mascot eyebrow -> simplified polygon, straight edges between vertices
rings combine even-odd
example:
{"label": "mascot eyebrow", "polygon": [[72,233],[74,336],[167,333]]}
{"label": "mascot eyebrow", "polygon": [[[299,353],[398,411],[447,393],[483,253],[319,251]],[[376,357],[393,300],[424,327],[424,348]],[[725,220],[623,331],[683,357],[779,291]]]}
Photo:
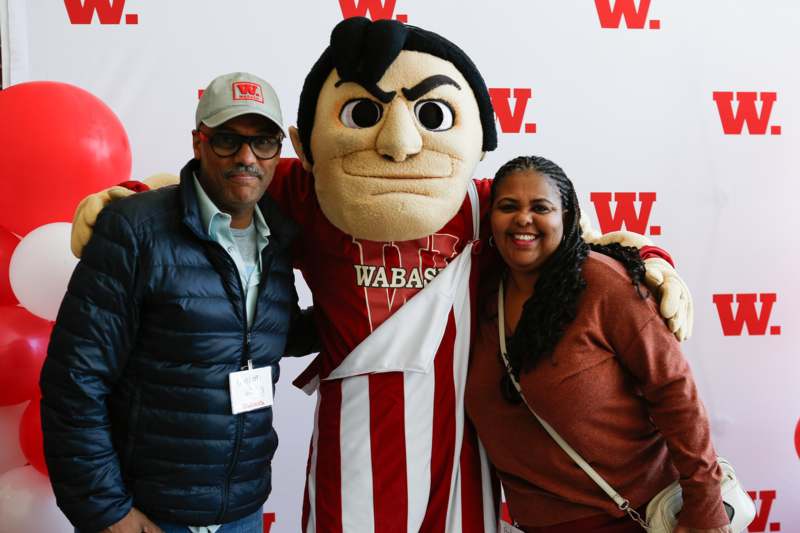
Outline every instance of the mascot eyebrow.
{"label": "mascot eyebrow", "polygon": [[416,100],[421,97],[421,96],[442,85],[451,85],[461,90],[460,85],[454,80],[448,76],[444,75],[434,75],[423,80],[410,89],[402,88],[403,94],[407,100],[412,101]]}
{"label": "mascot eyebrow", "polygon": [[[313,154],[311,148],[311,138],[319,94],[325,82],[334,70],[339,79],[337,86],[348,81],[357,83],[383,103],[388,103],[397,93],[382,91],[376,84],[403,50],[429,54],[449,62],[460,72],[473,92],[479,111],[483,135],[482,150],[486,152],[494,150],[497,145],[497,135],[493,109],[485,82],[474,63],[459,47],[437,34],[392,20],[381,20],[373,22],[363,17],[354,17],[340,22],[332,32],[330,43],[314,65],[305,80],[300,97],[297,120],[299,137],[308,161],[313,165]],[[402,92],[408,100],[414,100],[441,84],[452,85],[462,90],[453,80],[445,81],[447,77],[433,76]],[[427,88],[424,83],[435,84]]]}
{"label": "mascot eyebrow", "polygon": [[[456,89],[461,90],[460,85],[454,80],[448,76],[444,75],[436,75],[426,78],[410,88],[401,88],[402,92],[406,99],[410,101],[415,101],[425,94],[442,85],[453,85]],[[376,84],[371,84],[363,88],[383,103],[388,103],[396,96],[396,91],[384,92]],[[340,79],[333,85],[337,88],[348,81]],[[359,83],[354,81],[353,83]]]}
{"label": "mascot eyebrow", "polygon": [[373,96],[384,104],[388,104],[394,97],[396,95],[396,91],[390,91],[388,92],[384,91],[374,83],[363,83],[353,80],[348,80],[340,79],[335,83],[334,87],[338,88],[345,83],[355,83],[361,86]]}

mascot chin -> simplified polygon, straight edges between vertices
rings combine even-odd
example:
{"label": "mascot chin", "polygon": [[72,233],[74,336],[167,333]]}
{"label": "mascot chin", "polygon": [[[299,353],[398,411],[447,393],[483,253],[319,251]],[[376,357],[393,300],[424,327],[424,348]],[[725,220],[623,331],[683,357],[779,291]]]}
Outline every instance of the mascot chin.
{"label": "mascot chin", "polygon": [[[485,83],[472,61],[461,49],[437,34],[394,21],[343,20],[332,32],[330,43],[306,77],[300,100],[297,127],[289,131],[298,159],[281,160],[268,192],[303,229],[293,259],[311,289],[323,350],[297,383],[318,397],[303,509],[303,532],[419,531],[424,532],[496,532],[498,493],[485,456],[464,413],[463,404],[480,253],[473,249],[488,207],[489,180],[472,180],[477,162],[498,144],[493,112]],[[661,310],[679,339],[688,335],[691,325],[691,300],[684,284],[665,260],[647,259],[649,289],[662,296]],[[122,194],[118,190],[100,192],[83,201],[74,219],[73,250],[79,254],[101,207]],[[586,230],[587,237],[642,247],[649,244],[643,237],[628,233],[600,236]]]}

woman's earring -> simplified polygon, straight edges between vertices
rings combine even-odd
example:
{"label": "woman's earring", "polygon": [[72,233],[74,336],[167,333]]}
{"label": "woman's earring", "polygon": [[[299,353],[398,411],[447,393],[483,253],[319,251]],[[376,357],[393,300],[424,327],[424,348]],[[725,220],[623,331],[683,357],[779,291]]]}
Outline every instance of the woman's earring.
{"label": "woman's earring", "polygon": [[493,236],[490,236],[488,242],[489,247],[495,247],[494,239]]}

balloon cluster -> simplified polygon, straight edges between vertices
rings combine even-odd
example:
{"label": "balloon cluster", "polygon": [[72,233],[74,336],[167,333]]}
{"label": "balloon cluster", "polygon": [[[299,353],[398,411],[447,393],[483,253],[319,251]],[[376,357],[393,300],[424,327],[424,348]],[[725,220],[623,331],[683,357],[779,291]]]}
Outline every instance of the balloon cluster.
{"label": "balloon cluster", "polygon": [[0,441],[0,522],[3,531],[71,531],[69,524],[58,510],[49,484],[43,451],[38,382],[53,324],[77,260],[71,254],[69,244],[72,214],[79,201],[88,194],[128,179],[130,175],[131,157],[128,139],[121,122],[102,101],[80,88],[59,82],[31,82],[15,85],[0,92],[0,200],[0,433],[6,437]]}

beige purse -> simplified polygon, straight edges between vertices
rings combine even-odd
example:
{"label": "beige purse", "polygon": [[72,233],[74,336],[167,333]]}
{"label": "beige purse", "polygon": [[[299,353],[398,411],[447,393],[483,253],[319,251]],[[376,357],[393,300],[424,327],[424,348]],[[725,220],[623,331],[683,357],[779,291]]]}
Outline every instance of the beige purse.
{"label": "beige purse", "polygon": [[[533,410],[522,393],[519,383],[514,376],[508,359],[506,347],[504,312],[504,287],[501,279],[498,292],[498,320],[500,351],[506,370],[521,399],[547,432],[570,457],[617,505],[619,509],[625,512],[644,529],[652,533],[672,533],[677,524],[677,516],[683,504],[681,487],[677,481],[662,490],[651,500],[646,509],[646,518],[642,518],[638,512],[630,506],[630,502],[618,493],[545,421]],[[741,486],[730,463],[722,458],[717,458],[723,473],[721,484],[722,497],[733,533],[742,533],[755,517],[755,505],[747,493]]]}

